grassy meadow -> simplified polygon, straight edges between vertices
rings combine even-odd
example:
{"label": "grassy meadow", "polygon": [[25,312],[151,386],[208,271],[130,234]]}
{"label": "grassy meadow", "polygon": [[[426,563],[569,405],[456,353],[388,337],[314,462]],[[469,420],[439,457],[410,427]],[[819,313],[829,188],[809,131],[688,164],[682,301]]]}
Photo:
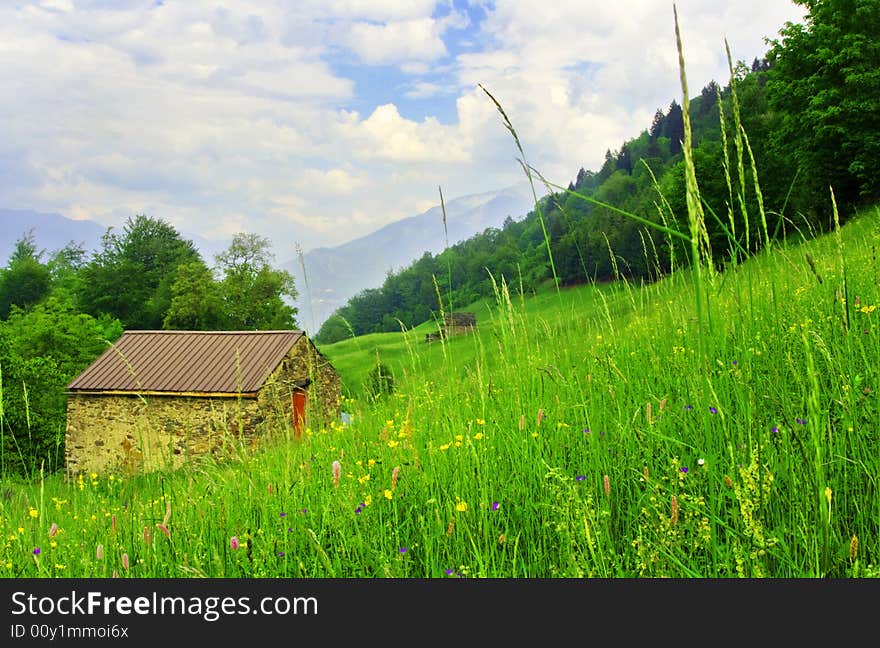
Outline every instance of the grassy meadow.
{"label": "grassy meadow", "polygon": [[[298,442],[284,430],[255,450],[242,449],[223,461],[196,461],[183,470],[142,475],[52,475],[30,483],[6,481],[0,499],[0,573],[5,577],[622,577],[880,577],[880,412],[877,397],[880,344],[877,246],[880,241],[880,212],[875,208],[828,235],[780,244],[715,277],[695,285],[688,270],[644,287],[621,282],[524,295],[500,281],[495,303],[474,304],[479,332],[427,344],[423,338],[431,323],[413,330],[351,339],[322,349],[342,374],[351,394],[343,405],[352,422],[311,430]],[[359,385],[377,359],[394,371],[394,393],[372,400]],[[699,317],[694,287],[702,288]]]}
{"label": "grassy meadow", "polygon": [[[461,308],[477,313],[478,332],[425,343],[436,322],[396,333],[358,337],[321,348],[340,372],[348,393],[343,406],[347,421],[308,429],[300,441],[283,429],[256,448],[238,448],[223,460],[195,459],[183,470],[134,475],[49,475],[31,482],[4,480],[0,492],[0,577],[33,577],[564,578],[575,577],[781,578],[880,577],[880,325],[879,207],[868,210],[821,237],[805,232],[772,242],[765,231],[762,251],[716,275],[700,249],[703,216],[691,163],[688,176],[691,264],[652,284],[613,283],[522,294],[513,278],[497,278],[495,299]],[[390,367],[395,379],[392,393],[373,399],[361,386],[377,362]],[[691,152],[685,107],[685,160]],[[683,97],[688,96],[682,63]]]}

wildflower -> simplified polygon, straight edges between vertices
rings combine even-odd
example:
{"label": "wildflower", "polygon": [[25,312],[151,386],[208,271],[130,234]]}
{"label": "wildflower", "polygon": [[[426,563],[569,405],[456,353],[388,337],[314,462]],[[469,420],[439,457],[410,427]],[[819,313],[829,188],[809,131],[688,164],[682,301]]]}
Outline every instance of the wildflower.
{"label": "wildflower", "polygon": [[398,446],[399,442],[396,440],[388,440],[387,444],[389,448],[394,448]]}
{"label": "wildflower", "polygon": [[103,546],[102,544],[98,544],[96,548],[96,559],[100,561],[101,560],[103,560]]}
{"label": "wildflower", "polygon": [[468,506],[466,502],[464,501],[457,501],[457,502],[455,506],[456,511],[461,512],[465,512],[468,510]]}
{"label": "wildflower", "polygon": [[715,407],[711,406],[709,408],[709,412],[714,415],[715,414],[717,414],[717,410]]}
{"label": "wildflower", "polygon": [[35,547],[35,548],[33,551],[34,556],[38,556],[41,552],[41,548],[39,547]]}
{"label": "wildflower", "polygon": [[286,512],[281,512],[280,515],[280,517],[284,518],[287,515]]}
{"label": "wildflower", "polygon": [[506,541],[506,537],[504,533],[500,534],[498,540],[499,544],[504,544]]}
{"label": "wildflower", "polygon": [[229,541],[230,547],[232,550],[236,550],[239,548],[240,544],[239,540],[237,536],[232,536]]}
{"label": "wildflower", "polygon": [[693,405],[689,404],[687,405],[685,405],[684,408],[686,410],[693,410]]}
{"label": "wildflower", "polygon": [[828,521],[830,524],[831,518],[831,511],[832,493],[832,489],[829,487],[825,487],[825,495],[828,505]]}
{"label": "wildflower", "polygon": [[591,432],[589,427],[583,429],[583,433],[586,435],[589,435]]}
{"label": "wildflower", "polygon": [[391,488],[393,491],[396,487],[399,475],[400,467],[396,465],[392,472],[391,479]]}
{"label": "wildflower", "polygon": [[699,458],[697,462],[699,464],[697,465],[703,466],[705,463],[705,459],[703,458]]}
{"label": "wildflower", "polygon": [[802,418],[798,418],[797,417],[796,422],[801,425],[806,425],[807,423],[808,422],[804,419]]}
{"label": "wildflower", "polygon": [[576,481],[582,481],[586,479],[586,476],[584,475],[578,475],[575,477]]}
{"label": "wildflower", "polygon": [[341,466],[338,460],[334,460],[332,464],[332,472],[334,487],[338,487],[339,480],[341,475]]}
{"label": "wildflower", "polygon": [[476,420],[476,424],[480,426],[486,425],[485,424],[485,420],[480,418],[477,418]]}
{"label": "wildflower", "polygon": [[58,526],[56,523],[52,523],[49,530],[48,535],[51,538],[56,536],[59,530]]}
{"label": "wildflower", "polygon": [[610,479],[608,475],[606,474],[603,478],[603,485],[606,496],[610,496]]}
{"label": "wildflower", "polygon": [[449,568],[445,570],[445,574],[448,576],[450,576],[454,574],[454,570],[450,568]]}
{"label": "wildflower", "polygon": [[777,434],[778,432],[778,428],[777,426],[773,426],[771,429],[771,431],[773,434]]}
{"label": "wildflower", "polygon": [[121,562],[122,566],[125,570],[129,570],[129,557],[127,553],[123,553],[121,558]]}
{"label": "wildflower", "polygon": [[383,493],[385,498],[389,500],[393,499],[393,493],[391,489],[385,489]]}
{"label": "wildflower", "polygon": [[279,551],[278,554],[279,557],[283,557],[285,556],[285,552],[281,551]]}
{"label": "wildflower", "polygon": [[497,511],[499,509],[500,505],[498,501],[494,501],[491,506],[491,510],[493,511]]}
{"label": "wildflower", "polygon": [[686,466],[682,466],[680,469],[681,472],[686,474],[688,472],[688,468]]}
{"label": "wildflower", "polygon": [[482,432],[477,432],[473,437],[474,440],[479,440],[483,439],[484,436]]}
{"label": "wildflower", "polygon": [[39,513],[37,509],[31,508],[29,510],[29,516],[34,519],[38,517]]}
{"label": "wildflower", "polygon": [[307,508],[304,508],[300,510],[302,514],[306,514],[308,513],[308,509]]}
{"label": "wildflower", "polygon": [[400,547],[399,549],[399,553],[403,554],[407,553],[408,549],[407,547]]}

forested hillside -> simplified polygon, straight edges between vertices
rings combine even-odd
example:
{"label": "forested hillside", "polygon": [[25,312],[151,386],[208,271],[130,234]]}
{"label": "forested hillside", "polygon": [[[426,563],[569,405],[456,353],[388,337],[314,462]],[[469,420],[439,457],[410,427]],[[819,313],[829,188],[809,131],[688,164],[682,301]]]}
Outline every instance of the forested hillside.
{"label": "forested hillside", "polygon": [[[736,63],[724,88],[711,81],[689,103],[696,170],[705,210],[712,255],[720,269],[762,248],[770,240],[825,232],[833,222],[832,192],[842,219],[880,197],[876,164],[880,151],[880,7],[869,0],[803,1],[810,13],[806,24],[787,24],[765,54],[749,64]],[[682,107],[674,100],[664,109],[658,109],[651,125],[614,151],[608,150],[599,171],[579,170],[568,187],[542,186],[542,178],[533,178],[540,193],[550,188],[551,194],[520,220],[510,220],[434,255],[428,253],[405,270],[388,276],[382,287],[361,291],[324,323],[316,339],[327,344],[351,336],[415,326],[437,315],[441,307],[448,310],[492,295],[493,277],[530,291],[549,280],[561,285],[612,280],[619,276],[650,281],[689,261],[689,248],[650,223],[683,232],[688,231],[684,176]]]}

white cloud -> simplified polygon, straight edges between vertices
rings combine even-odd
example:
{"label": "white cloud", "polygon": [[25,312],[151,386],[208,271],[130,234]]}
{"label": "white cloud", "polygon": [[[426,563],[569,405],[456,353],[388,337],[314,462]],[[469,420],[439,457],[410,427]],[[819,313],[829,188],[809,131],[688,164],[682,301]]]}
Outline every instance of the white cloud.
{"label": "white cloud", "polygon": [[[227,236],[246,229],[272,238],[279,258],[291,258],[294,239],[306,248],[340,243],[436,204],[439,185],[447,198],[502,187],[522,179],[517,150],[494,105],[476,85],[481,83],[501,102],[519,134],[529,162],[563,185],[582,167],[597,169],[607,148],[616,148],[649,124],[655,110],[680,97],[671,4],[663,0],[629,0],[625,3],[505,0],[485,4],[486,18],[477,29],[449,1],[335,0],[238,0],[220,5],[212,0],[157,5],[148,1],[79,3],[53,2],[0,3],[0,194],[10,207],[55,211],[112,225],[135,213],[149,213],[206,236]],[[691,95],[712,79],[726,82],[724,36],[729,39],[734,58],[749,60],[767,51],[763,39],[804,12],[785,0],[678,0]],[[456,119],[441,122],[430,116],[434,102],[454,102]],[[400,71],[393,81],[374,77],[388,64]],[[413,100],[427,100],[425,114],[414,114]],[[458,49],[453,36],[468,39],[467,54]]]}
{"label": "white cloud", "polygon": [[447,52],[436,21],[429,18],[419,18],[380,24],[363,22],[352,24],[344,42],[365,62],[369,64],[394,63],[404,61],[430,61],[443,57]]}

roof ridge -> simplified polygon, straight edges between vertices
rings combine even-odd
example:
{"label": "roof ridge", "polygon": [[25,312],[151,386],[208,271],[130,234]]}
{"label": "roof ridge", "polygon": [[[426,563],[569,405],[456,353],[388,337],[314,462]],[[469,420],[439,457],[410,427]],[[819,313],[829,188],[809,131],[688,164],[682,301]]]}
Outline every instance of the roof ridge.
{"label": "roof ridge", "polygon": [[245,331],[221,330],[217,331],[207,330],[146,330],[134,329],[132,330],[124,330],[122,334],[147,334],[151,335],[164,334],[184,334],[188,335],[192,334],[199,335],[248,335],[271,334],[281,334],[304,333],[303,329],[269,330]]}

